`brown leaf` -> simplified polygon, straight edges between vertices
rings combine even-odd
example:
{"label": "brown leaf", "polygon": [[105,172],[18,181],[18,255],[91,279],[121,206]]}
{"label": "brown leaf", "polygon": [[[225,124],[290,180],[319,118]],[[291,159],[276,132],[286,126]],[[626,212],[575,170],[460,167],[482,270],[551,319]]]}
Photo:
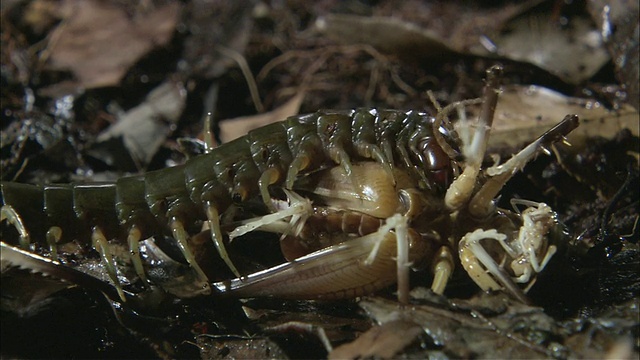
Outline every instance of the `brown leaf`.
{"label": "brown leaf", "polygon": [[401,55],[410,58],[438,58],[460,54],[469,54],[481,56],[491,55],[485,44],[484,34],[497,32],[506,21],[540,3],[540,0],[529,0],[511,4],[505,4],[499,7],[487,7],[462,5],[456,2],[442,2],[434,3],[414,1],[392,2],[373,8],[374,16],[361,16],[341,14],[328,14],[320,18],[316,23],[316,28],[337,42],[351,44],[368,44],[385,53]]}
{"label": "brown leaf", "polygon": [[171,129],[172,124],[177,122],[185,106],[186,92],[181,83],[166,81],[150,92],[144,102],[121,115],[116,123],[111,126],[98,136],[98,141],[104,142],[112,138],[122,137],[123,142],[129,153],[136,163],[143,166],[149,163],[155,153],[165,140]]}
{"label": "brown leaf", "polygon": [[612,139],[621,129],[629,128],[634,136],[638,136],[639,113],[632,107],[627,104],[614,111],[608,110],[594,99],[569,97],[549,89],[536,86],[512,86],[504,88],[496,109],[491,136],[489,141],[490,147],[496,148],[503,147],[517,147],[530,142],[563,119],[566,114],[577,114],[580,119],[580,126],[569,135],[569,141],[577,147],[590,137],[599,136]]}
{"label": "brown leaf", "polygon": [[[360,304],[370,317],[386,324],[395,322],[392,317],[409,319],[414,326],[421,329],[435,346],[427,346],[423,349],[415,350],[424,358],[437,355],[440,350],[455,358],[477,357],[482,358],[537,358],[562,354],[565,350],[561,345],[551,349],[537,343],[538,340],[530,335],[541,332],[550,337],[558,331],[553,325],[553,320],[540,309],[510,301],[506,307],[500,306],[503,312],[483,315],[484,304],[476,309],[477,304],[463,304],[463,308],[443,298],[436,305],[427,300],[422,304],[415,304],[408,308],[399,308],[395,302],[376,297],[364,299]],[[499,297],[493,303],[509,301],[503,293],[496,295],[483,295]],[[411,338],[406,333],[404,338]],[[416,329],[410,333],[417,333]]]}
{"label": "brown leaf", "polygon": [[454,2],[433,4],[407,2],[375,12],[375,16],[360,16],[340,14],[329,14],[316,21],[316,28],[334,41],[353,44],[368,44],[387,54],[395,54],[409,58],[439,58],[461,54],[509,59],[533,64],[558,76],[568,83],[577,84],[593,76],[609,59],[598,32],[586,16],[572,16],[570,26],[562,27],[556,23],[550,10],[533,8],[542,1],[532,0],[496,7],[463,7]]}
{"label": "brown leaf", "polygon": [[423,29],[416,25],[402,20],[389,17],[369,17],[335,14],[337,15],[328,15],[317,22],[316,27],[330,38],[338,42],[358,44],[368,44],[383,52],[413,57],[419,56],[438,57],[455,54],[455,50],[450,48],[443,39],[427,29]]}
{"label": "brown leaf", "polygon": [[268,124],[283,120],[290,116],[297,115],[305,95],[305,91],[301,89],[295,96],[279,107],[269,112],[246,117],[242,117],[220,121],[220,136],[223,143],[225,143],[242,136],[246,135],[249,131]]}
{"label": "brown leaf", "polygon": [[380,358],[387,359],[395,357],[404,349],[415,341],[424,332],[421,326],[411,321],[405,320],[394,320],[375,327],[363,334],[354,341],[343,345],[334,349],[329,355],[329,359],[348,359],[371,358]]}
{"label": "brown leaf", "polygon": [[178,2],[172,2],[146,13],[129,14],[118,3],[93,0],[66,0],[62,5],[61,13],[65,14],[64,19],[51,35],[49,44],[50,60],[48,67],[54,70],[69,70],[73,72],[80,86],[88,88],[116,85],[134,63],[155,46],[162,46],[170,40],[179,17],[181,6]]}

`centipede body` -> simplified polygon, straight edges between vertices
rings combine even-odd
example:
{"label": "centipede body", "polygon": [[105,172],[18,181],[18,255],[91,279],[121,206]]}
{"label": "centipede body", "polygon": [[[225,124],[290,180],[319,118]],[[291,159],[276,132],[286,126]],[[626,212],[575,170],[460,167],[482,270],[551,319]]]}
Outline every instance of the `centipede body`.
{"label": "centipede body", "polygon": [[[86,183],[34,185],[2,182],[2,204],[12,206],[23,222],[32,239],[47,239],[47,244],[40,243],[42,251],[76,240],[91,239],[91,233],[99,229],[106,239],[114,239],[124,244],[129,234],[136,230],[140,239],[166,235],[172,232],[171,223],[181,223],[189,234],[197,233],[207,217],[207,210],[214,208],[218,217],[233,204],[240,204],[256,196],[270,197],[269,188],[292,187],[295,181],[326,168],[343,165],[349,170],[351,162],[376,161],[384,165],[385,169],[401,167],[413,176],[423,189],[443,189],[446,185],[432,180],[430,171],[435,165],[443,167],[439,151],[425,159],[422,148],[438,149],[430,135],[434,118],[423,112],[366,109],[348,111],[320,111],[313,114],[298,116],[251,131],[245,136],[223,145],[206,154],[189,159],[185,164],[140,175],[123,177],[112,183]],[[54,228],[62,230],[59,238],[54,240],[47,233]],[[452,166],[447,160],[445,168]]]}

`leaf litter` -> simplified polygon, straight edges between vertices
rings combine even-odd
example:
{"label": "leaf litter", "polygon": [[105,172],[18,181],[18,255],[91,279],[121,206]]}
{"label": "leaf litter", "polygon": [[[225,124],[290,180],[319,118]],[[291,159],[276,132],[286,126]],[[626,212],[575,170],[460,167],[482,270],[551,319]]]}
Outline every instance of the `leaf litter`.
{"label": "leaf litter", "polygon": [[67,70],[73,73],[78,86],[84,88],[93,88],[117,85],[132,65],[153,48],[167,43],[171,38],[177,23],[181,5],[177,2],[170,2],[165,5],[146,11],[140,7],[134,16],[130,16],[125,9],[115,3],[92,0],[83,1],[71,0],[63,0],[58,9],[61,21],[50,35],[49,44],[45,51],[48,70]]}
{"label": "leaf litter", "polygon": [[[170,150],[177,138],[201,133],[202,103],[211,101],[216,119],[244,119],[240,121],[219,121],[223,138],[241,135],[251,128],[293,114],[325,108],[372,106],[428,110],[427,89],[442,103],[478,96],[483,71],[495,61],[506,62],[506,84],[496,115],[495,145],[508,154],[570,111],[585,119],[572,150],[560,149],[559,161],[543,156],[515,178],[501,201],[514,197],[547,201],[557,209],[573,240],[565,256],[557,256],[529,294],[539,307],[517,304],[499,294],[481,295],[461,273],[443,299],[418,290],[429,283],[428,275],[418,274],[412,307],[399,312],[390,289],[373,298],[332,303],[267,300],[233,301],[187,300],[151,328],[143,319],[118,315],[123,325],[102,322],[94,327],[110,333],[84,347],[118,355],[119,345],[137,342],[157,357],[373,357],[638,357],[638,196],[637,191],[638,113],[629,109],[637,79],[625,61],[603,66],[600,54],[589,65],[559,57],[552,49],[572,38],[583,39],[599,54],[605,45],[614,60],[628,54],[633,65],[633,38],[603,37],[607,21],[617,26],[630,23],[615,9],[602,22],[603,4],[589,2],[590,19],[570,5],[540,1],[510,2],[497,6],[467,6],[461,2],[380,2],[374,6],[335,7],[335,2],[325,1],[314,4],[248,3],[245,7],[205,1],[151,1],[132,6],[91,1],[78,5],[101,10],[112,25],[92,26],[103,22],[71,18],[32,0],[24,13],[3,4],[2,43],[3,85],[3,173],[9,161],[22,169],[17,178],[30,179],[51,155],[29,146],[47,139],[47,122],[37,119],[54,113],[41,104],[70,95],[73,111],[55,139],[71,144],[71,152],[80,165],[96,176],[103,171],[92,159],[117,166],[123,151],[135,162],[135,170],[153,167],[181,158]],[[257,75],[257,86],[268,112],[255,116],[246,80],[236,60],[218,51],[221,45],[244,58],[251,72]],[[514,40],[515,50],[500,42],[511,36],[542,36],[541,28],[526,27],[535,22],[544,24],[544,47]],[[611,65],[622,87],[608,94],[597,90],[619,85],[606,73]],[[73,349],[56,337],[61,349],[49,348],[55,354],[73,354]],[[108,306],[94,306],[96,320],[112,313]],[[3,329],[13,324],[40,324],[23,318],[16,323],[3,315]],[[158,79],[152,69],[162,61],[169,72]],[[29,139],[19,154],[5,149],[15,148],[16,139]],[[141,46],[127,54],[117,54],[129,41]],[[57,300],[74,297],[78,289],[63,290]],[[83,55],[84,64],[63,59],[70,54]],[[534,63],[521,54],[550,59],[545,63]],[[47,318],[33,306],[32,319]],[[96,34],[111,34],[109,26],[120,31],[101,40]],[[212,86],[221,89],[217,98],[209,97]],[[148,33],[151,22],[160,27],[158,32]],[[87,24],[87,33],[79,33],[78,24]],[[37,128],[21,126],[37,120]],[[43,97],[32,102],[27,94]],[[87,40],[91,46],[74,48]],[[174,49],[169,43],[185,43]],[[162,113],[168,121],[157,121]]]}

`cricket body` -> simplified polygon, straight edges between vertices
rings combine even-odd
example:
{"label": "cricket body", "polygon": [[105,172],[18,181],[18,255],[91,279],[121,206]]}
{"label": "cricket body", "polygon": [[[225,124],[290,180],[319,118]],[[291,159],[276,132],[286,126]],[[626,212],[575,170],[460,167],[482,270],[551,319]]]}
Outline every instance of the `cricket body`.
{"label": "cricket body", "polygon": [[[558,225],[553,211],[546,204],[523,200],[515,203],[526,207],[522,212],[497,209],[493,201],[507,181],[539,153],[561,140],[578,125],[578,118],[572,114],[503,164],[482,168],[498,95],[501,68],[497,65],[488,70],[483,98],[453,104],[439,110],[436,118],[422,112],[366,109],[347,111],[324,111],[295,117],[251,131],[245,136],[187,161],[184,165],[120,179],[116,183],[37,186],[2,182],[1,219],[17,229],[17,244],[3,240],[3,261],[79,283],[85,283],[63,253],[70,251],[70,243],[91,239],[87,246],[96,251],[105,276],[99,288],[115,300],[126,301],[139,295],[130,286],[137,283],[148,289],[159,288],[180,298],[209,294],[245,297],[264,296],[313,299],[346,298],[369,294],[397,282],[399,301],[409,302],[409,268],[429,268],[433,274],[432,291],[442,294],[457,262],[454,253],[471,278],[484,290],[505,290],[522,301],[527,301],[525,293],[556,251],[548,236]],[[287,263],[250,274],[240,273],[226,249],[229,241],[242,241],[242,235],[258,230],[281,234],[281,249]],[[210,229],[206,233],[236,279],[212,283],[200,264],[193,244],[204,223]],[[154,274],[177,263],[153,245],[152,238],[170,234],[185,260],[187,270],[160,277]],[[457,132],[448,120],[450,110],[481,101],[481,115],[474,125],[461,118]],[[253,199],[258,199],[265,211],[240,217],[232,210]]]}

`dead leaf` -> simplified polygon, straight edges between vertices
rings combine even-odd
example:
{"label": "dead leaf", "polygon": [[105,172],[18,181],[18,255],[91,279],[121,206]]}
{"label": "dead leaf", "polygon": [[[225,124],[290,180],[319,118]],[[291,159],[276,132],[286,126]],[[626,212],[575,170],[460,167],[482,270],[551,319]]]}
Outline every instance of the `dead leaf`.
{"label": "dead leaf", "polygon": [[297,115],[305,95],[305,90],[300,90],[295,96],[279,107],[269,112],[246,117],[242,117],[220,121],[220,136],[223,144],[237,138],[245,135],[251,130],[279,121],[285,120],[287,117]]}
{"label": "dead leaf", "polygon": [[98,141],[105,142],[110,139],[121,137],[125,146],[134,160],[140,165],[147,165],[157,150],[165,140],[171,128],[171,124],[177,122],[185,106],[186,92],[181,83],[167,81],[156,88],[148,95],[144,102],[120,116],[118,121],[98,136]]}
{"label": "dead leaf", "polygon": [[626,128],[630,129],[633,135],[638,136],[640,120],[638,112],[631,105],[625,105],[615,111],[606,109],[603,105],[592,99],[569,97],[549,89],[537,86],[510,86],[504,88],[497,105],[489,146],[493,148],[510,147],[519,147],[523,144],[528,143],[562,120],[566,114],[577,114],[580,119],[580,126],[567,137],[572,144],[579,146],[589,138],[597,136],[612,138],[621,130]]}
{"label": "dead leaf", "polygon": [[396,356],[418,339],[421,334],[424,334],[422,327],[415,323],[407,320],[396,320],[374,327],[363,334],[354,341],[334,349],[329,355],[329,359],[344,359],[377,358],[389,359]]}
{"label": "dead leaf", "polygon": [[[557,332],[555,328],[549,329],[549,324],[553,324],[553,320],[544,313],[542,309],[511,302],[504,312],[485,316],[478,310],[471,308],[460,309],[446,299],[444,303],[434,304],[427,301],[418,305],[413,305],[409,308],[399,309],[395,302],[379,298],[364,299],[360,304],[369,316],[377,320],[390,318],[390,314],[395,314],[395,318],[408,319],[422,329],[431,340],[431,345],[421,349],[419,354],[412,354],[428,358],[442,351],[454,358],[537,358],[564,355],[565,349],[558,344],[554,349],[537,343],[538,339],[532,336],[541,333],[549,338]],[[504,294],[482,296],[496,296],[506,298]],[[379,337],[376,342],[384,342]],[[384,336],[394,336],[389,333]]]}
{"label": "dead leaf", "polygon": [[530,306],[515,301],[502,293],[478,295],[468,300],[450,300],[422,288],[416,288],[411,293],[413,300],[411,307],[399,308],[396,302],[377,297],[363,299],[360,304],[370,318],[383,325],[366,333],[352,343],[336,349],[330,356],[343,349],[356,349],[356,352],[339,352],[341,358],[352,358],[385,357],[380,353],[366,352],[367,350],[380,348],[382,344],[390,345],[398,336],[398,323],[410,330],[405,333],[405,342],[415,338],[419,327],[430,338],[417,350],[403,353],[411,358],[451,357],[459,358],[602,358],[615,346],[622,347],[621,352],[637,359],[637,351],[630,343],[634,337],[632,329],[638,325],[638,300],[634,299],[621,304],[597,317],[581,319],[577,323],[572,321],[556,321],[539,307]]}
{"label": "dead leaf", "polygon": [[[561,78],[568,83],[577,84],[592,77],[609,59],[598,31],[586,16],[575,16],[570,19],[570,25],[562,27],[553,20],[549,9],[537,10],[532,8],[541,2],[536,0],[490,8],[464,8],[454,4],[440,4],[433,6],[412,3],[379,12],[374,16],[362,16],[338,14],[329,14],[316,21],[316,29],[334,41],[351,44],[368,44],[385,53],[414,58],[439,58],[463,54],[487,57],[499,57],[533,64]],[[415,16],[419,11],[421,19]]]}
{"label": "dead leaf", "polygon": [[551,20],[548,13],[537,12],[533,11],[524,16],[516,18],[509,22],[500,34],[491,37],[497,48],[497,55],[506,58],[533,64],[554,74],[568,83],[578,84],[592,77],[610,59],[603,45],[602,39],[598,31],[587,17],[580,17],[576,16],[570,19],[570,26],[561,27],[556,21]]}
{"label": "dead leaf", "polygon": [[75,76],[80,87],[92,88],[116,85],[135,62],[154,47],[166,44],[171,38],[180,15],[181,6],[179,2],[170,2],[147,13],[138,12],[132,15],[126,12],[124,8],[116,2],[109,2],[94,0],[65,0],[60,9],[64,19],[51,34],[48,50],[50,54],[48,68],[54,70],[70,70]]}
{"label": "dead leaf", "polygon": [[434,33],[409,22],[390,17],[369,17],[335,14],[326,16],[316,21],[316,28],[335,41],[354,44],[368,44],[383,52],[413,57],[441,57],[445,55],[453,55],[457,52],[448,46],[445,42]]}
{"label": "dead leaf", "polygon": [[411,58],[439,58],[459,54],[471,54],[481,56],[492,55],[483,43],[484,34],[497,32],[506,21],[528,10],[542,1],[540,0],[529,0],[511,4],[507,3],[499,7],[487,7],[462,5],[456,2],[443,2],[435,3],[412,1],[400,2],[390,2],[373,8],[374,16],[361,16],[341,14],[330,14],[320,17],[315,28],[337,42],[351,44],[368,44],[387,54],[396,54]]}

